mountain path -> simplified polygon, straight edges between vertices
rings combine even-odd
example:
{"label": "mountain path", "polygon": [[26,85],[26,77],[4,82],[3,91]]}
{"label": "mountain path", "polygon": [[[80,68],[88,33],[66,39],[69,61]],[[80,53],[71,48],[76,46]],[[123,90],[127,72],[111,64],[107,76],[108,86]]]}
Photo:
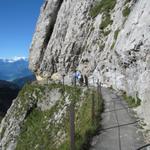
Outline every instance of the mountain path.
{"label": "mountain path", "polygon": [[100,131],[99,135],[95,136],[92,141],[91,144],[91,149],[89,150],[136,150],[140,147],[144,145],[144,139],[139,129],[138,120],[135,118],[133,113],[124,100],[113,91],[109,89],[103,88],[102,89],[102,93],[104,101],[104,111],[102,114],[102,118],[101,123],[102,127]]}

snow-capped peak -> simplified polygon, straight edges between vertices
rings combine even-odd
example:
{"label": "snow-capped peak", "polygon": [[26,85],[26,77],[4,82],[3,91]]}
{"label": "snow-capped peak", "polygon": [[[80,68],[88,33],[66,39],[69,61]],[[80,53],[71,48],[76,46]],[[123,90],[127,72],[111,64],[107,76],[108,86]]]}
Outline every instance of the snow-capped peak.
{"label": "snow-capped peak", "polygon": [[22,60],[27,61],[28,61],[28,58],[26,57],[20,57],[16,56],[12,58],[0,58],[0,60],[3,60],[1,61],[11,63]]}

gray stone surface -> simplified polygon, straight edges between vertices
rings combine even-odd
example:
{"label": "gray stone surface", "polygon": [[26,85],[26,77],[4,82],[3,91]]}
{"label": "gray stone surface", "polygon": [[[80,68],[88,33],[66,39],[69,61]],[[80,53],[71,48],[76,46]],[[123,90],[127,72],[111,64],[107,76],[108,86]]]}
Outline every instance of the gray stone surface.
{"label": "gray stone surface", "polygon": [[[118,0],[114,9],[110,12],[113,23],[103,30],[101,31],[99,27],[102,21],[102,17],[103,13],[100,13],[97,17],[93,18],[89,15],[90,10],[96,0],[64,0],[66,1],[58,0],[48,0],[42,7],[40,16],[38,20],[35,33],[32,42],[30,52],[30,68],[35,72],[37,79],[41,80],[44,78],[48,78],[55,72],[60,72],[60,74],[66,72],[67,76],[73,70],[74,66],[81,70],[83,74],[87,74],[92,82],[93,76],[96,80],[98,79],[108,87],[111,86],[116,89],[126,91],[128,95],[135,97],[138,96],[142,101],[141,107],[137,108],[138,115],[142,118],[144,118],[150,129],[150,110],[149,112],[150,102],[149,98],[150,96],[150,35],[149,33],[150,19],[149,15],[150,11],[149,7],[150,5],[150,0],[137,0],[131,1],[125,5],[125,0]],[[130,7],[130,13],[126,18],[121,14],[126,7]],[[104,32],[109,30],[111,31],[108,35],[104,36]],[[114,36],[117,30],[119,31],[115,40]]]}
{"label": "gray stone surface", "polygon": [[[123,101],[111,91],[107,89],[103,89],[102,92],[103,97],[104,99],[105,111],[103,112],[101,124],[102,126],[102,128],[99,134],[93,138],[91,145],[92,145],[91,150],[135,150],[140,147],[144,145],[144,139],[141,133],[140,131],[139,133],[139,126],[136,119],[134,117],[129,108],[126,109],[127,105],[125,105],[124,101]],[[118,105],[119,103],[119,108],[123,108],[120,110],[118,110]],[[111,104],[111,105],[108,105],[108,103]],[[113,107],[112,104],[112,102],[113,103]]]}
{"label": "gray stone surface", "polygon": [[[18,141],[21,130],[22,125],[26,120],[29,114],[36,106],[42,111],[50,110],[55,104],[61,101],[62,95],[59,88],[49,89],[48,85],[43,85],[43,90],[40,89],[38,85],[35,84],[33,89],[30,91],[25,91],[24,89],[24,93],[21,97],[20,95],[14,100],[12,105],[8,111],[6,115],[3,119],[0,125],[0,150],[14,150],[16,149],[16,145]],[[57,112],[55,112],[54,116],[49,118],[47,118],[47,120],[49,123],[49,125],[51,121],[55,121],[57,126],[57,123],[60,123],[62,118],[66,112],[67,106],[70,102],[69,96],[66,93],[66,97],[63,104],[64,105],[63,110],[60,106],[60,110]],[[63,137],[63,130],[59,135]],[[30,87],[28,86],[28,88],[32,88]]]}

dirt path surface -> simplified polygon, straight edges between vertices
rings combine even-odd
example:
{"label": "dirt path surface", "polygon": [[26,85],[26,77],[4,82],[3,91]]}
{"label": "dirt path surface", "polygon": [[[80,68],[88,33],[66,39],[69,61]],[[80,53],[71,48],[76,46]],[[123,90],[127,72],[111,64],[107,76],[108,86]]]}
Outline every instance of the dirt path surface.
{"label": "dirt path surface", "polygon": [[144,141],[142,135],[139,131],[138,120],[136,120],[132,112],[129,108],[126,102],[119,97],[114,91],[104,88],[102,89],[102,93],[104,100],[104,111],[102,115],[102,120],[101,122],[102,128],[97,136],[94,137],[92,142],[92,146],[90,150],[136,150],[140,147],[144,145]]}

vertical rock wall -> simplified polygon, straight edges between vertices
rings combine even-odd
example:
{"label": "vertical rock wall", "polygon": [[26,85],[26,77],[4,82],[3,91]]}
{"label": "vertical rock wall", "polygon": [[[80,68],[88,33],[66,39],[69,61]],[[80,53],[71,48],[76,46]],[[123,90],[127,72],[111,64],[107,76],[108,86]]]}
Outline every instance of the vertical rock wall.
{"label": "vertical rock wall", "polygon": [[[138,113],[145,119],[147,123],[150,123],[150,113],[149,109],[150,103],[150,50],[150,20],[149,16],[150,12],[149,8],[150,4],[150,0],[135,0],[131,1],[123,0],[116,0],[115,7],[105,12],[101,11],[96,17],[91,17],[91,8],[101,2],[95,3],[95,0],[67,0],[61,1],[55,0],[48,0],[42,8],[31,47],[30,52],[30,68],[34,71],[36,75],[42,78],[50,77],[53,73],[58,72],[62,73],[63,68],[68,73],[76,67],[89,76],[99,80],[108,86],[113,86],[113,88],[126,91],[128,95],[139,97],[142,101],[141,107],[138,108]],[[107,26],[105,21],[107,16]]]}

